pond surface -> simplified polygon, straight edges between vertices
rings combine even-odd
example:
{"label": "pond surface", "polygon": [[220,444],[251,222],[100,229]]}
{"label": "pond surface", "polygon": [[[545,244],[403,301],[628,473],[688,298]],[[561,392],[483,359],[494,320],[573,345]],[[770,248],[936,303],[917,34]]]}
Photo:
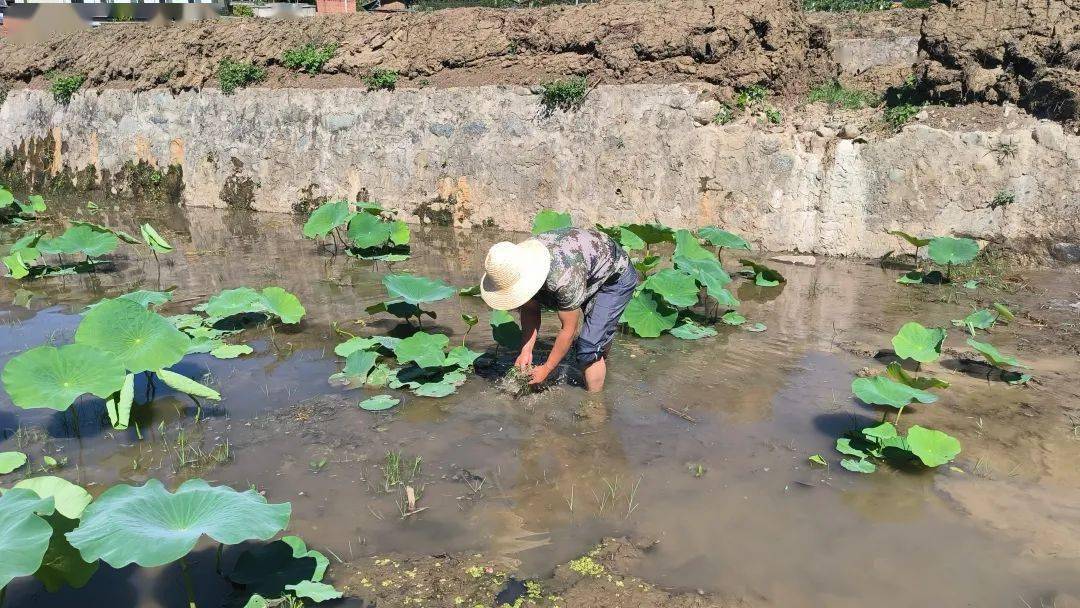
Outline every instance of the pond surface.
{"label": "pond surface", "polygon": [[[0,366],[24,349],[49,341],[68,343],[86,305],[136,289],[174,289],[163,314],[183,313],[224,288],[278,285],[298,295],[308,312],[300,326],[246,331],[255,354],[229,361],[191,354],[178,369],[221,390],[221,404],[204,408],[198,422],[193,401],[162,386],[133,415],[138,429],[112,431],[99,400],[85,399],[73,414],[19,410],[0,394],[0,451],[22,449],[38,467],[44,453],[69,459],[59,473],[98,494],[113,483],[162,478],[170,487],[190,477],[265,491],[269,500],[293,503],[291,531],[342,562],[374,554],[425,555],[466,551],[520,559],[522,575],[541,575],[613,534],[658,542],[635,574],[665,587],[710,591],[746,606],[1051,606],[1062,596],[1080,596],[1080,439],[1080,396],[1076,387],[1080,281],[1076,272],[1029,271],[1019,293],[897,285],[897,272],[860,261],[819,259],[815,268],[773,263],[789,281],[770,290],[736,278],[744,316],[769,328],[760,334],[720,325],[720,336],[703,340],[617,338],[604,396],[588,400],[572,369],[549,391],[515,400],[498,389],[496,380],[514,356],[491,341],[486,308],[478,298],[456,298],[433,305],[439,319],[424,326],[463,339],[462,313],[478,314],[482,322],[464,339],[471,348],[493,354],[456,394],[438,400],[395,391],[336,388],[326,380],[343,365],[332,348],[345,339],[331,325],[362,335],[402,331],[395,319],[362,311],[385,296],[379,280],[389,269],[437,277],[457,286],[474,285],[488,245],[524,235],[414,227],[412,258],[389,267],[339,255],[300,237],[300,220],[290,216],[106,205],[95,216],[72,204],[66,214],[129,230],[151,220],[178,249],[157,265],[147,252],[121,246],[110,272],[0,284]],[[863,477],[840,469],[834,438],[881,416],[852,398],[850,380],[861,368],[881,369],[873,356],[906,320],[942,326],[997,298],[1025,313],[1015,323],[992,330],[992,343],[1033,366],[1036,382],[1021,388],[985,378],[957,362],[967,350],[962,331],[953,327],[941,362],[923,370],[953,382],[935,405],[908,409],[905,419],[954,434],[965,446],[954,467],[924,473],[887,469]],[[117,605],[184,606],[178,568],[112,570],[104,566],[84,590],[49,594],[30,579],[14,583],[7,597],[12,606]],[[420,490],[419,514],[401,517],[402,486],[385,491],[381,466],[388,450],[420,465],[410,483]],[[210,546],[194,557],[201,606],[219,605],[228,589],[214,573]],[[350,405],[382,392],[402,397],[403,404],[386,414],[367,413]],[[827,458],[830,469],[807,466],[813,453]],[[0,478],[5,487],[28,472]]]}

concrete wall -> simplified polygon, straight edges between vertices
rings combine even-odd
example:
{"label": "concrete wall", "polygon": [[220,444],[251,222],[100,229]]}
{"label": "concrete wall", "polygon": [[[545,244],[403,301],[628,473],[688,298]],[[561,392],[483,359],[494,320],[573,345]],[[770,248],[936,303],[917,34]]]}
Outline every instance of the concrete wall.
{"label": "concrete wall", "polygon": [[[244,90],[228,97],[211,90],[195,93],[104,91],[79,93],[65,109],[43,91],[13,90],[0,110],[0,149],[15,172],[45,160],[48,171],[97,180],[133,161],[183,168],[183,204],[195,206],[245,206],[266,211],[303,210],[329,197],[369,197],[401,211],[406,219],[450,220],[463,228],[488,222],[510,229],[527,230],[534,212],[546,208],[570,211],[578,224],[659,221],[679,228],[715,224],[743,233],[763,249],[875,256],[898,245],[881,231],[900,228],[917,234],[964,234],[1046,255],[1056,243],[1080,243],[1080,138],[1065,134],[1059,125],[1025,118],[1010,132],[946,131],[915,123],[898,134],[864,141],[838,138],[792,117],[771,130],[754,124],[713,125],[716,101],[700,101],[696,88],[679,85],[625,85],[596,88],[579,111],[544,116],[535,95],[520,86],[370,92],[351,89],[305,90]],[[1015,193],[1015,203],[992,211],[987,204],[1000,189]],[[1003,141],[1016,143],[1015,153],[1003,159],[989,146]],[[124,192],[115,179],[109,187]]]}

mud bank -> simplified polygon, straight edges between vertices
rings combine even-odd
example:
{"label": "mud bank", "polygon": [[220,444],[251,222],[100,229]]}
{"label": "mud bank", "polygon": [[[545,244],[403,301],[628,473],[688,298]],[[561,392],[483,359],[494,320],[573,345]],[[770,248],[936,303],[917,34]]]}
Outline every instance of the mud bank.
{"label": "mud bank", "polygon": [[[843,140],[826,126],[834,120],[809,107],[785,111],[782,125],[765,125],[751,116],[720,127],[711,121],[719,106],[712,92],[692,85],[598,86],[577,111],[545,114],[536,94],[524,87],[499,86],[372,92],[350,89],[250,89],[228,97],[213,91],[180,93],[109,90],[80,92],[67,107],[59,105],[44,91],[13,90],[0,111],[3,180],[11,184],[25,177],[30,188],[106,189],[119,194],[159,189],[160,199],[195,206],[249,208],[262,211],[303,212],[328,199],[346,197],[380,200],[410,220],[459,226],[494,225],[513,230],[527,229],[534,212],[546,207],[572,212],[576,224],[654,221],[681,227],[716,224],[754,236],[760,248],[875,257],[896,246],[882,230],[966,235],[1042,256],[1080,239],[1080,138],[1063,132],[1062,126],[996,108],[996,123],[938,129],[933,120],[909,125],[899,133],[881,131]],[[1008,205],[989,205],[1000,191],[1014,195]]]}

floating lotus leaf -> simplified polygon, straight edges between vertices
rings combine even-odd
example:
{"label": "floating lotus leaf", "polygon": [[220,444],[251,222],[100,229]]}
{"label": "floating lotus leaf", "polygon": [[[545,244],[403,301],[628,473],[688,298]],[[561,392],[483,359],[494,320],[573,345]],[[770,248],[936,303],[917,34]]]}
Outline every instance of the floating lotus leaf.
{"label": "floating lotus leaf", "polygon": [[738,326],[743,324],[747,321],[745,317],[737,312],[733,311],[730,311],[721,316],[721,320],[726,324],[734,326]]}
{"label": "floating lotus leaf", "polygon": [[312,212],[302,229],[305,238],[318,238],[327,236],[333,230],[348,223],[354,213],[349,202],[344,200],[323,204]]}
{"label": "floating lotus leaf", "polygon": [[572,226],[572,220],[569,213],[562,213],[551,210],[542,210],[534,218],[532,226],[532,234],[536,235],[546,232],[559,229],[568,228]]}
{"label": "floating lotus leaf", "polygon": [[910,244],[917,248],[921,248],[926,246],[930,243],[932,239],[926,238],[920,238],[899,230],[893,230],[891,231],[887,231],[888,234],[902,238]]}
{"label": "floating lotus leaf", "polygon": [[141,235],[145,244],[157,253],[165,254],[173,251],[173,246],[166,240],[148,223],[145,223],[140,226]]}
{"label": "floating lotus leaf", "polygon": [[927,404],[937,401],[937,395],[902,384],[883,376],[875,376],[868,378],[856,378],[852,383],[852,390],[856,397],[867,404],[887,405],[896,408],[901,408],[912,402],[917,402]]}
{"label": "floating lotus leaf", "polygon": [[492,310],[490,314],[490,323],[492,330],[492,336],[494,340],[499,346],[510,349],[516,349],[521,347],[522,337],[522,332],[520,327],[511,314],[506,311],[498,310]]}
{"label": "floating lotus leaf", "polygon": [[664,269],[648,277],[644,282],[642,287],[655,293],[663,298],[667,303],[679,307],[689,307],[695,305],[698,300],[699,288],[693,277],[681,271],[672,269]]}
{"label": "floating lotus leaf", "polygon": [[390,367],[384,363],[379,363],[370,371],[366,380],[366,386],[379,387],[386,386],[389,381],[391,373]]}
{"label": "floating lotus leaf", "polygon": [[16,451],[8,451],[6,452],[0,452],[0,475],[5,475],[12,472],[26,464],[28,460],[26,454]]}
{"label": "floating lotus leaf", "polygon": [[620,322],[624,322],[639,336],[647,338],[657,337],[662,333],[673,328],[677,322],[678,312],[669,308],[657,299],[655,295],[647,291],[641,291],[634,295],[621,315]]}
{"label": "floating lotus leaf", "polygon": [[840,462],[841,466],[847,470],[854,472],[869,474],[875,472],[877,467],[873,463],[865,459],[854,460],[856,459],[842,459]]}
{"label": "floating lotus leaf", "polygon": [[270,598],[281,597],[286,591],[286,585],[295,584],[305,581],[321,581],[329,564],[328,559],[320,552],[308,549],[303,540],[296,536],[286,536],[276,541],[250,549],[241,554],[228,578],[232,582],[243,586],[247,592]]}
{"label": "floating lotus leaf", "polygon": [[97,257],[113,251],[119,246],[119,240],[115,234],[108,230],[97,229],[85,224],[71,226],[59,236],[51,239],[42,239],[37,242],[37,249],[43,254],[63,254],[82,253],[89,257]]}
{"label": "floating lotus leaf", "polygon": [[786,281],[782,274],[774,269],[765,265],[746,259],[740,259],[739,263],[744,266],[751,268],[755,276],[755,283],[760,286],[764,286],[769,287],[776,286]]}
{"label": "floating lotus leaf", "polygon": [[845,455],[854,456],[861,459],[866,458],[867,454],[863,451],[856,448],[851,445],[851,438],[840,438],[836,440],[835,450]]}
{"label": "floating lotus leaf", "polygon": [[52,529],[48,546],[38,570],[34,572],[34,577],[41,581],[48,592],[56,592],[66,585],[75,589],[85,586],[96,572],[99,566],[97,560],[90,563],[83,560],[79,552],[67,541],[66,534],[78,527],[78,521],[58,513],[44,517]]}
{"label": "floating lotus leaf", "polygon": [[916,389],[923,390],[934,388],[947,388],[951,385],[947,382],[936,378],[928,377],[913,377],[907,373],[899,362],[891,362],[886,369],[886,375],[894,380]]}
{"label": "floating lotus leaf", "polygon": [[381,411],[389,409],[399,404],[401,400],[388,395],[378,395],[362,401],[357,405],[362,409],[368,411]]}
{"label": "floating lotus leaf", "polygon": [[306,312],[299,300],[295,295],[277,286],[271,286],[263,289],[261,293],[261,299],[266,312],[276,315],[283,323],[290,324],[298,323],[302,319]]}
{"label": "floating lotus leaf", "polygon": [[958,264],[966,264],[972,261],[979,254],[979,246],[976,241],[966,238],[936,237],[929,242],[928,253],[932,260],[939,264],[945,265]]}
{"label": "floating lotus leaf", "polygon": [[673,242],[674,238],[674,234],[671,228],[657,224],[629,224],[622,227],[636,236],[647,245],[657,244],[663,242]]}
{"label": "floating lotus leaf", "polygon": [[331,375],[331,380],[335,382],[342,382],[351,385],[359,385],[365,382],[370,372],[375,365],[378,355],[376,352],[364,350],[356,350],[347,355],[344,370],[337,374]]}
{"label": "floating lotus leaf", "polygon": [[215,401],[219,401],[222,398],[219,392],[198,382],[180,374],[164,369],[156,371],[157,376],[168,386],[173,389],[195,397],[201,397]]}
{"label": "floating lotus leaf", "polygon": [[53,498],[40,498],[34,491],[26,489],[10,489],[0,496],[0,553],[3,557],[0,561],[0,589],[4,588],[15,578],[33,574],[41,565],[52,535],[52,526],[40,516],[47,516],[54,512]]}
{"label": "floating lotus leaf", "polygon": [[750,250],[750,245],[745,239],[733,233],[714,227],[705,227],[698,231],[699,236],[715,247],[726,248]]}
{"label": "floating lotus leaf", "polygon": [[884,422],[879,425],[863,429],[862,433],[865,437],[873,439],[877,441],[884,441],[898,437],[897,431],[894,425],[889,422]]}
{"label": "floating lotus leaf", "polygon": [[250,540],[268,540],[287,526],[291,512],[290,504],[270,504],[255,490],[240,492],[224,486],[213,487],[201,479],[186,480],[174,493],[169,493],[158,479],[150,479],[141,487],[122,484],[111,487],[94,501],[84,512],[80,526],[66,536],[88,562],[101,559],[116,569],[134,563],[146,567],[156,567],[173,562],[188,554],[204,534],[226,546]]}
{"label": "floating lotus leaf", "polygon": [[464,373],[458,371],[454,371],[443,374],[441,378],[437,381],[425,383],[415,387],[413,393],[419,396],[438,398],[444,397],[456,392],[457,387],[464,383],[467,378]]}
{"label": "floating lotus leaf", "polygon": [[440,280],[405,274],[391,274],[383,277],[382,282],[391,298],[399,299],[414,305],[429,302],[439,301],[450,297],[456,294],[457,290]]}
{"label": "floating lotus leaf", "polygon": [[342,597],[342,593],[338,591],[330,585],[321,582],[303,581],[295,585],[286,585],[286,590],[292,591],[295,597],[309,599],[316,603],[337,599]]}
{"label": "floating lotus leaf", "polygon": [[106,398],[121,388],[125,374],[124,366],[111,355],[91,346],[80,344],[72,344],[59,347],[41,346],[26,351],[11,359],[2,370],[2,381],[14,405],[23,409],[46,408],[64,411],[81,395],[89,393],[101,398]]}
{"label": "floating lotus leaf", "polygon": [[277,286],[265,287],[261,292],[248,287],[225,290],[210,298],[206,303],[195,308],[204,312],[211,317],[224,318],[245,313],[267,313],[277,316],[283,322],[289,324],[299,323],[306,311],[295,295]]}
{"label": "floating lotus leaf", "polygon": [[924,363],[929,363],[937,360],[941,353],[942,344],[948,334],[943,328],[927,328],[916,322],[909,322],[902,326],[898,333],[891,339],[896,355],[902,358],[915,360]]}
{"label": "floating lotus leaf", "polygon": [[200,315],[187,313],[166,317],[173,325],[179,329],[190,329],[202,327],[203,319]]}
{"label": "floating lotus leaf", "polygon": [[75,520],[80,518],[84,510],[92,500],[92,496],[83,488],[63,478],[52,476],[43,476],[23,480],[17,483],[12,487],[34,491],[41,498],[52,498],[56,512],[67,518]]}
{"label": "floating lotus leaf", "polygon": [[360,350],[373,350],[381,347],[392,351],[394,347],[401,339],[388,336],[375,336],[373,337],[353,337],[335,347],[335,353],[339,356],[345,357],[354,352]]}
{"label": "floating lotus leaf", "polygon": [[923,272],[913,271],[901,275],[896,281],[897,283],[906,284],[922,284],[924,280],[924,276]]}
{"label": "floating lotus leaf", "polygon": [[997,317],[994,313],[987,309],[978,309],[967,315],[964,319],[954,320],[952,322],[955,326],[968,328],[969,332],[973,334],[975,329],[988,329],[996,325]]}
{"label": "floating lotus leaf", "polygon": [[400,341],[394,348],[394,352],[399,364],[403,365],[409,362],[414,362],[422,368],[432,368],[445,366],[446,357],[443,351],[448,346],[449,338],[441,334],[430,334],[423,332],[419,332]]}
{"label": "floating lotus leaf", "polygon": [[119,430],[123,430],[128,428],[130,419],[130,414],[134,400],[134,374],[127,374],[125,377],[119,393],[106,399],[105,407],[113,427]]}
{"label": "floating lotus leaf", "polygon": [[93,347],[116,356],[129,372],[153,371],[172,366],[181,360],[187,352],[191,342],[189,336],[174,327],[170,322],[160,315],[144,308],[136,302],[120,299],[105,301],[86,314],[75,334],[75,343]]}
{"label": "floating lotus leaf", "polygon": [[936,467],[952,461],[961,451],[961,446],[959,441],[943,432],[914,425],[908,430],[907,441],[910,451],[922,461],[927,467]]}
{"label": "floating lotus leaf", "polygon": [[670,333],[677,338],[688,340],[696,340],[717,335],[717,331],[711,327],[703,327],[688,321],[671,329]]}
{"label": "floating lotus leaf", "polygon": [[1012,367],[1029,368],[1029,366],[1022,364],[1013,356],[1003,354],[990,344],[977,341],[969,338],[966,343],[971,346],[981,353],[988,362],[995,367],[1002,368]]}
{"label": "floating lotus leaf", "polygon": [[[132,301],[137,303],[145,308],[153,308],[169,302],[172,298],[172,292],[141,290],[137,290],[116,297],[111,299],[120,299]],[[104,302],[110,301],[110,298],[87,306],[87,310],[92,310]]]}
{"label": "floating lotus leaf", "polygon": [[385,245],[391,236],[392,228],[391,224],[382,220],[377,216],[370,213],[357,213],[348,223],[347,236],[354,246],[361,249],[373,248]]}
{"label": "floating lotus leaf", "polygon": [[221,346],[217,346],[209,351],[210,355],[218,359],[231,359],[250,354],[254,352],[251,346],[244,344],[222,344]]}
{"label": "floating lotus leaf", "polygon": [[449,351],[444,362],[444,366],[450,367],[467,368],[473,365],[476,359],[480,357],[483,353],[472,350],[464,346],[457,346]]}

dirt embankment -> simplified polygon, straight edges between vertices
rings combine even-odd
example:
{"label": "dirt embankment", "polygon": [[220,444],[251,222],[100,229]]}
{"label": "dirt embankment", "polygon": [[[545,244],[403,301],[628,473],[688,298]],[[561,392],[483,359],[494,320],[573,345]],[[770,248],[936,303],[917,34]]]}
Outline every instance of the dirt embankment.
{"label": "dirt embankment", "polygon": [[[660,3],[631,0],[611,0],[597,4],[514,10],[470,8],[421,13],[336,15],[299,20],[216,20],[165,26],[114,24],[27,47],[0,43],[0,79],[26,83],[53,70],[88,74],[87,85],[184,90],[216,85],[216,67],[223,57],[248,60],[271,69],[266,86],[354,86],[375,67],[398,70],[413,85],[533,84],[568,74],[588,75],[590,82],[622,83],[702,81],[728,87],[767,83],[776,91],[796,90],[831,73],[826,36],[803,19],[795,0],[742,0],[738,2],[682,0]],[[300,80],[280,67],[282,51],[308,43],[337,43],[338,49],[320,77]]]}
{"label": "dirt embankment", "polygon": [[920,51],[926,58],[917,66],[923,88],[935,100],[957,103],[977,101],[1017,103],[1037,116],[1073,123],[1080,122],[1080,0],[955,0],[951,6],[938,5],[929,11],[923,21]]}

